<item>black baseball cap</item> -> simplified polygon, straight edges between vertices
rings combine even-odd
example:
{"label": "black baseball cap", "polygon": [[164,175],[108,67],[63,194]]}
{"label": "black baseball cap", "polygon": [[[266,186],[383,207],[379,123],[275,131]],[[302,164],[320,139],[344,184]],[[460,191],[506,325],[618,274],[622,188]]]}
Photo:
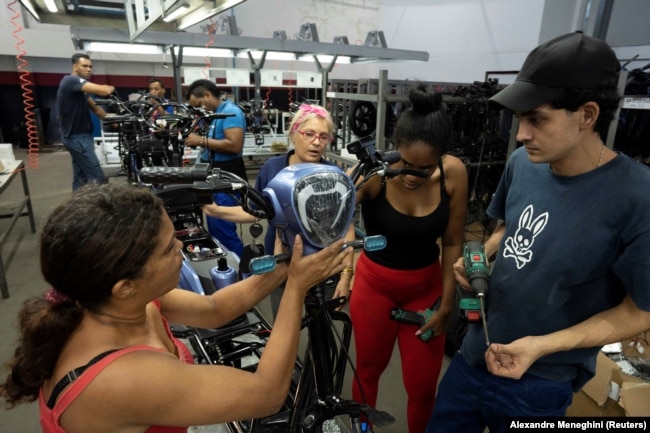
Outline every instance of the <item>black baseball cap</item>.
{"label": "black baseball cap", "polygon": [[514,83],[492,97],[490,101],[516,112],[526,112],[532,110],[561,96],[564,89],[592,89],[604,84],[616,82],[620,66],[616,55],[606,42],[590,37],[578,31],[557,37],[537,47],[529,53]]}

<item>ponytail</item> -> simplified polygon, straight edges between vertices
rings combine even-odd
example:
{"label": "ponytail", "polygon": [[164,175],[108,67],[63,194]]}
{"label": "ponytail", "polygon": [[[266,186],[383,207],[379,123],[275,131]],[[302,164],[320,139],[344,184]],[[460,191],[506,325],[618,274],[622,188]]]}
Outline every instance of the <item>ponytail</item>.
{"label": "ponytail", "polygon": [[54,302],[49,293],[28,299],[23,305],[18,315],[20,340],[12,358],[4,365],[9,369],[9,373],[4,383],[0,385],[0,394],[6,401],[7,408],[11,409],[17,404],[36,401],[39,391],[45,380],[51,377],[62,348],[81,321],[83,314],[82,310],[74,301]]}
{"label": "ponytail", "polygon": [[163,201],[149,189],[123,184],[95,184],[91,183],[78,190],[67,200],[51,212],[41,230],[40,249],[41,272],[44,278],[53,288],[46,293],[29,299],[24,303],[18,317],[20,336],[13,358],[6,364],[10,372],[0,388],[0,394],[10,406],[35,400],[44,381],[51,377],[62,349],[81,322],[85,311],[97,312],[108,302],[117,281],[140,277],[156,246],[157,237],[165,211]]}

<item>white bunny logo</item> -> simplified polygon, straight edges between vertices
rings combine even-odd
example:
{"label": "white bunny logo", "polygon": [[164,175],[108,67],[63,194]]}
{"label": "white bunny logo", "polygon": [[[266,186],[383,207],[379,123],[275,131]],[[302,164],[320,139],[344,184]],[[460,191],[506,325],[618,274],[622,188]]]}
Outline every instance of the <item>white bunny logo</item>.
{"label": "white bunny logo", "polygon": [[522,268],[532,260],[533,252],[531,249],[535,237],[541,233],[548,221],[548,211],[533,219],[534,211],[532,205],[528,205],[522,213],[519,219],[518,229],[513,237],[508,237],[505,242],[505,248],[503,254],[504,259],[510,257],[514,258],[518,269]]}

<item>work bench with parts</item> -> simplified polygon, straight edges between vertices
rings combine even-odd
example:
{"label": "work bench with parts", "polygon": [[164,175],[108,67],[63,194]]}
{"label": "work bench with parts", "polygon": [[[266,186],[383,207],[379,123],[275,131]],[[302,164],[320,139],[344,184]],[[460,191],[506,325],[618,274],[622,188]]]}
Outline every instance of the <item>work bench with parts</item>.
{"label": "work bench with parts", "polygon": [[[0,171],[0,195],[8,188],[16,177],[20,176],[22,184],[23,196],[18,203],[13,203],[11,208],[5,213],[0,213],[0,218],[11,218],[9,226],[0,235],[0,248],[3,245],[20,217],[28,217],[32,234],[36,232],[34,216],[28,182],[26,174],[24,161],[10,159],[5,161],[6,165],[3,164],[2,171]],[[9,298],[9,290],[2,256],[0,253],[0,291],[3,299]]]}

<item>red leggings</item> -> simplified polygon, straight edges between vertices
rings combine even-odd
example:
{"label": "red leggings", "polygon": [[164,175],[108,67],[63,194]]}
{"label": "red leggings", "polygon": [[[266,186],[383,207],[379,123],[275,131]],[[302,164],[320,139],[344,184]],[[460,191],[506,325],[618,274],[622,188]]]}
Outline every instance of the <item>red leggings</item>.
{"label": "red leggings", "polygon": [[391,308],[398,307],[413,311],[428,309],[442,293],[442,280],[440,263],[436,262],[425,268],[414,270],[394,270],[373,262],[362,253],[357,263],[352,294],[350,301],[350,312],[353,325],[356,354],[356,368],[363,392],[359,388],[357,381],[353,380],[353,398],[359,402],[364,402],[375,408],[377,399],[379,378],[389,363],[396,340],[400,351],[403,380],[408,397],[407,410],[409,433],[424,433],[434,406],[437,383],[443,358],[445,338],[443,334],[424,343],[416,334],[417,326],[399,323],[390,318]]}

